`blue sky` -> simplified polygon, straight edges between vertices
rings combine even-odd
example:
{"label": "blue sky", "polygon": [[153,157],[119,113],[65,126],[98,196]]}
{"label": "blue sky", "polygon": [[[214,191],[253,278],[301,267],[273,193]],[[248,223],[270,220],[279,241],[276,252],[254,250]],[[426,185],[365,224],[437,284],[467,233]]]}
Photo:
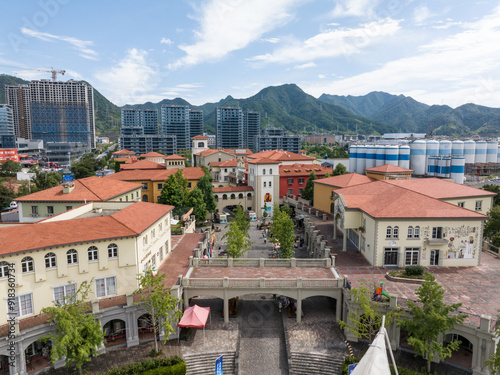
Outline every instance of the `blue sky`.
{"label": "blue sky", "polygon": [[406,0],[214,0],[200,1],[170,0],[166,1],[56,0],[23,1],[1,0],[2,20],[0,24],[0,72],[28,79],[50,78],[50,74],[36,69],[66,69],[66,74],[59,79],[85,79],[118,106],[181,97],[195,105],[218,101],[228,95],[238,98],[248,98],[267,86],[294,83],[317,98],[323,93],[342,95],[363,95],[375,90],[407,95],[427,104],[447,104],[453,107],[469,102],[500,108],[500,1],[438,0],[428,1]]}

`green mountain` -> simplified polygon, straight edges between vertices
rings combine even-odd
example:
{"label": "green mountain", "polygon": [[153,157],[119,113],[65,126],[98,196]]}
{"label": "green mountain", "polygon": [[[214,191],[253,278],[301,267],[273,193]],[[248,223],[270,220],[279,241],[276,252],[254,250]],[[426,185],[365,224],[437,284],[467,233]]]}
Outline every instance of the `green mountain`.
{"label": "green mountain", "polygon": [[418,133],[432,133],[436,135],[465,136],[477,135],[485,137],[500,137],[500,108],[492,108],[471,104],[465,104],[454,109],[445,105],[436,105],[430,106],[416,101],[410,97],[402,95],[393,95],[382,92],[372,92],[364,96],[341,96],[324,94],[320,96],[319,100],[344,107],[358,115],[393,126],[401,132]]}
{"label": "green mountain", "polygon": [[6,103],[5,92],[5,86],[8,85],[12,85],[25,84],[29,83],[29,82],[14,76],[4,74],[0,74],[0,103]]}

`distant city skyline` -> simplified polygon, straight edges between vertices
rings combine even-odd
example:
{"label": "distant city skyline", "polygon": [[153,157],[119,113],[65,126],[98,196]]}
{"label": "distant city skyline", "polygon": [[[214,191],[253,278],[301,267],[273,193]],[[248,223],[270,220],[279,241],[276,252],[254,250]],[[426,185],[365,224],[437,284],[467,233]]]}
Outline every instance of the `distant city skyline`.
{"label": "distant city skyline", "polygon": [[180,97],[195,105],[218,101],[230,95],[236,98],[248,98],[268,86],[295,83],[307,93],[317,97],[324,93],[338,95],[365,95],[373,90],[406,95],[426,104],[444,104],[455,107],[469,102],[492,107],[500,106],[500,2],[489,0],[471,2],[463,0],[452,2],[441,0],[430,2],[408,0],[386,1],[364,0],[341,0],[330,2],[315,0],[252,0],[209,0],[201,2],[178,1],[141,3],[130,0],[93,3],[64,0],[44,0],[33,2],[2,1],[2,22],[0,26],[0,73],[9,74],[25,79],[50,79],[49,69],[66,70],[65,75],[58,74],[58,80],[74,79],[87,81],[116,105],[145,103]]}

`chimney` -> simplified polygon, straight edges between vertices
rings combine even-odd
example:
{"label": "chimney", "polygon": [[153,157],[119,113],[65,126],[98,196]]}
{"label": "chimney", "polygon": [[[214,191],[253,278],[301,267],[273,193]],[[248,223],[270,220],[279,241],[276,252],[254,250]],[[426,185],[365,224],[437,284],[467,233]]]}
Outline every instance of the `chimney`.
{"label": "chimney", "polygon": [[63,193],[65,194],[69,193],[73,190],[75,186],[74,182],[65,182],[63,185]]}

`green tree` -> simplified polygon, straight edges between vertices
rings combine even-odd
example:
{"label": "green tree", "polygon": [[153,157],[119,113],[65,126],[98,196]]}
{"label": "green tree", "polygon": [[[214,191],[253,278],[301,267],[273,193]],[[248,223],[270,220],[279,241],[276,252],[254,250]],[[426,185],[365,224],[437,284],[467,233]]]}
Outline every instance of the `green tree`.
{"label": "green tree", "polygon": [[160,197],[159,203],[174,206],[173,213],[174,216],[179,216],[185,213],[186,209],[187,200],[188,192],[188,180],[184,177],[181,169],[178,169],[175,174],[170,175],[164,184]]}
{"label": "green tree", "polygon": [[55,171],[51,172],[44,171],[37,167],[34,171],[35,175],[31,181],[32,183],[31,190],[32,194],[34,192],[43,190],[57,186],[62,180],[62,176],[60,172]]}
{"label": "green tree", "polygon": [[497,247],[500,247],[500,204],[492,207],[488,213],[490,218],[485,222],[484,229],[484,237],[489,238],[492,244]]}
{"label": "green tree", "polygon": [[227,252],[227,256],[233,258],[238,258],[242,256],[245,252],[249,250],[251,246],[251,242],[246,233],[243,232],[239,227],[236,221],[230,222],[228,231],[224,234],[223,239],[225,241]]}
{"label": "green tree", "polygon": [[495,206],[500,205],[500,185],[492,184],[486,184],[481,187],[481,189],[498,194],[493,198],[493,206]]}
{"label": "green tree", "polygon": [[71,166],[71,170],[77,180],[78,179],[88,177],[95,176],[95,172],[100,168],[99,162],[92,153],[90,153],[83,156],[79,162],[73,162]]}
{"label": "green tree", "polygon": [[65,358],[66,367],[74,365],[80,374],[82,373],[82,366],[91,359],[91,355],[96,353],[96,349],[102,345],[104,339],[104,335],[99,322],[95,318],[92,314],[88,313],[88,297],[93,281],[89,283],[83,282],[74,295],[64,297],[62,302],[50,307],[43,308],[42,313],[48,315],[48,323],[55,326],[55,331],[43,337],[44,341],[52,340],[51,359],[52,365],[61,358]]}
{"label": "green tree", "polygon": [[236,222],[241,231],[248,237],[249,237],[249,235],[250,223],[244,210],[242,206],[238,205],[235,213],[235,217],[234,222]]}
{"label": "green tree", "polygon": [[161,326],[165,333],[165,342],[167,341],[170,333],[175,333],[173,326],[182,316],[182,311],[177,308],[182,301],[171,295],[171,288],[165,288],[165,273],[155,275],[150,268],[147,271],[138,275],[139,288],[133,293],[139,297],[137,304],[143,307],[148,313],[150,317],[150,323],[153,328],[154,346],[155,352],[158,352],[157,330]]}
{"label": "green tree", "polygon": [[209,170],[206,166],[201,166],[201,168],[205,174],[205,175],[210,181],[211,183],[213,180],[213,178]]}
{"label": "green tree", "polygon": [[377,302],[372,299],[375,284],[370,284],[362,283],[358,288],[352,288],[349,293],[351,301],[349,312],[346,321],[339,321],[340,329],[346,329],[358,338],[366,338],[371,342],[374,337],[381,327],[383,316],[386,315],[386,327],[394,322],[399,320],[404,311],[397,309],[389,309],[387,303]]}
{"label": "green tree", "polygon": [[13,189],[6,187],[2,182],[4,181],[0,181],[0,209],[7,206],[14,198],[15,196]]}
{"label": "green tree", "polygon": [[338,163],[333,171],[333,176],[336,176],[346,174],[348,173],[346,167],[341,163]]}
{"label": "green tree", "polygon": [[450,343],[446,344],[439,340],[439,337],[447,332],[452,331],[455,325],[463,322],[467,315],[457,312],[462,303],[448,305],[443,300],[445,290],[436,282],[433,275],[428,274],[422,284],[416,291],[418,298],[418,303],[408,301],[407,304],[410,309],[411,316],[400,321],[399,325],[408,331],[409,335],[408,342],[427,362],[427,372],[431,372],[431,363],[436,356],[442,360],[451,356],[453,351],[459,350],[460,341],[455,340]]}
{"label": "green tree", "polygon": [[273,235],[272,241],[275,243],[279,243],[280,249],[280,258],[292,258],[294,255],[294,247],[295,241],[294,230],[295,226],[292,219],[290,217],[285,211],[280,210],[277,202],[273,207],[273,214],[271,226],[271,230]]}
{"label": "green tree", "polygon": [[324,178],[332,177],[331,176],[329,172],[328,172],[326,172],[324,176]]}
{"label": "green tree", "polygon": [[200,178],[200,179],[196,186],[198,188],[202,191],[207,211],[211,213],[215,212],[217,208],[217,205],[213,191],[213,186],[211,182],[211,177],[204,176]]}
{"label": "green tree", "polygon": [[[485,363],[488,367],[489,366],[493,374],[497,374],[500,373],[500,342],[498,342],[495,351]],[[495,334],[497,338],[500,338],[500,327],[498,319],[497,318],[496,330]]]}
{"label": "green tree", "polygon": [[187,203],[188,207],[193,207],[193,213],[198,221],[202,222],[206,220],[207,213],[207,209],[206,204],[204,200],[204,195],[197,185],[196,188],[191,191],[188,195]]}
{"label": "green tree", "polygon": [[268,203],[264,202],[264,206],[261,208],[263,211],[262,215],[263,219],[263,222],[265,222],[265,220],[268,216],[267,208],[267,204]]}
{"label": "green tree", "polygon": [[313,181],[317,179],[317,177],[314,171],[313,170],[310,174],[305,187],[302,193],[302,198],[303,198],[312,202],[310,203],[313,204],[314,192],[314,185]]}
{"label": "green tree", "polygon": [[22,170],[22,166],[18,163],[15,162],[11,160],[8,160],[1,164],[1,170],[3,173],[10,174],[16,174],[14,173],[19,172]]}

